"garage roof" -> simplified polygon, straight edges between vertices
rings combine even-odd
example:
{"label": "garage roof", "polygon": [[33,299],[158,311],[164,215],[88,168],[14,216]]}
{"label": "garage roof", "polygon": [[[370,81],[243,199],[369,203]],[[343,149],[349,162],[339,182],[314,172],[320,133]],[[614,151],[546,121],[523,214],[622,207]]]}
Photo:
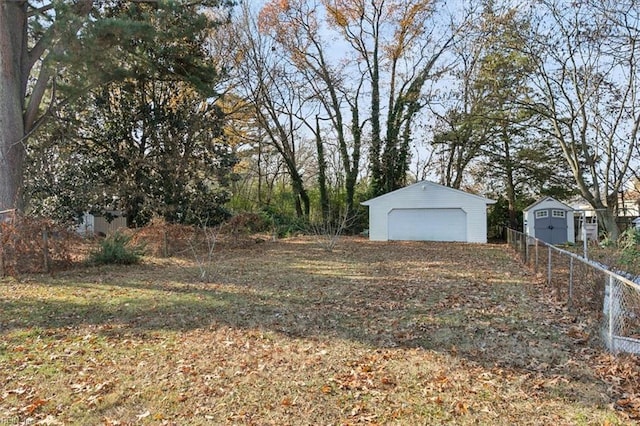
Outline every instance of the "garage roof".
{"label": "garage roof", "polygon": [[428,186],[440,188],[459,193],[461,195],[483,200],[488,205],[497,203],[496,201],[474,194],[469,193],[461,190],[456,189],[439,184],[429,181],[421,181],[414,184],[410,185],[368,200],[360,203],[363,205],[368,206],[385,200],[386,199],[393,196],[399,192],[404,191],[416,186]]}

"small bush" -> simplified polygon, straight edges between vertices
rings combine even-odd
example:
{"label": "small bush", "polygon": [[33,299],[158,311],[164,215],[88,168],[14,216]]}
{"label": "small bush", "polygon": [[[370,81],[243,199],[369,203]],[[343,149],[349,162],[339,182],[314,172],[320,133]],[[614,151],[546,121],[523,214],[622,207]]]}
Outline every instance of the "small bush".
{"label": "small bush", "polygon": [[259,213],[264,223],[266,223],[271,230],[274,236],[280,238],[293,236],[300,233],[305,233],[308,229],[309,224],[306,218],[302,218],[280,212],[270,207],[266,207]]}
{"label": "small bush", "polygon": [[630,228],[621,234],[618,241],[618,246],[620,250],[620,262],[625,265],[631,265],[637,262],[640,257],[640,232],[635,228]]}
{"label": "small bush", "polygon": [[599,243],[601,247],[606,248],[611,248],[616,247],[617,242],[613,239],[607,234],[605,234]]}
{"label": "small bush", "polygon": [[223,224],[223,230],[231,234],[236,242],[242,236],[248,235],[252,233],[267,231],[270,225],[265,221],[263,216],[253,213],[244,212],[237,214],[230,218],[227,222]]}
{"label": "small bush", "polygon": [[117,264],[126,265],[139,263],[144,253],[144,246],[131,244],[132,236],[126,235],[119,231],[104,238],[100,243],[99,249],[91,253],[89,258],[89,262],[95,264]]}

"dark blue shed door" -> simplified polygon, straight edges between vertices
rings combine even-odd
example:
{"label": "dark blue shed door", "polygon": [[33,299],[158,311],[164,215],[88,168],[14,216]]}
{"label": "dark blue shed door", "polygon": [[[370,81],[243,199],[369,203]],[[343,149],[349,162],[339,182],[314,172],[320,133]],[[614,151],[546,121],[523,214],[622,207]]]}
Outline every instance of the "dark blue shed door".
{"label": "dark blue shed door", "polygon": [[550,244],[565,244],[568,240],[567,212],[565,210],[557,209],[543,209],[534,211],[535,223],[534,227],[535,231],[535,237]]}

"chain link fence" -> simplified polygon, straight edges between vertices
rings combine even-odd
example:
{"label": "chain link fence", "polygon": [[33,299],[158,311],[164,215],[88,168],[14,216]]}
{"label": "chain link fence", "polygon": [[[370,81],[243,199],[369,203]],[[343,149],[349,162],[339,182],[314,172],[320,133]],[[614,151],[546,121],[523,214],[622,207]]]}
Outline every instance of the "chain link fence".
{"label": "chain link fence", "polygon": [[507,233],[509,245],[516,251],[523,262],[533,269],[536,274],[544,279],[550,292],[555,299],[564,304],[586,324],[599,329],[605,346],[613,353],[623,352],[640,354],[640,285],[619,273],[608,270],[605,266],[549,244],[510,228]]}

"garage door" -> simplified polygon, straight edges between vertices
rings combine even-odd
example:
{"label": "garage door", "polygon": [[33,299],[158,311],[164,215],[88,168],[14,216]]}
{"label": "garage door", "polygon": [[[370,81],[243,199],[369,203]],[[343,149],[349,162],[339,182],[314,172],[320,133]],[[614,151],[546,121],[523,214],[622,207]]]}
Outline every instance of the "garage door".
{"label": "garage door", "polygon": [[466,224],[466,213],[462,209],[454,208],[435,208],[431,209],[394,209],[389,212],[388,217],[388,236],[389,240],[447,241],[467,241]]}

